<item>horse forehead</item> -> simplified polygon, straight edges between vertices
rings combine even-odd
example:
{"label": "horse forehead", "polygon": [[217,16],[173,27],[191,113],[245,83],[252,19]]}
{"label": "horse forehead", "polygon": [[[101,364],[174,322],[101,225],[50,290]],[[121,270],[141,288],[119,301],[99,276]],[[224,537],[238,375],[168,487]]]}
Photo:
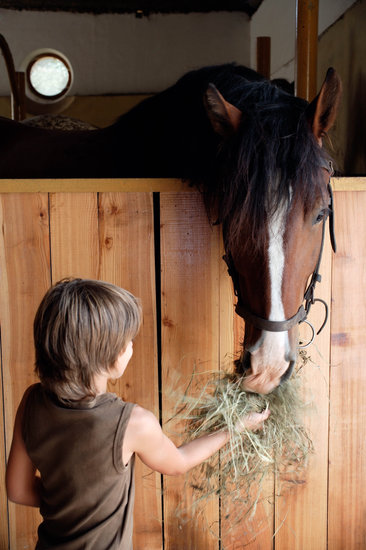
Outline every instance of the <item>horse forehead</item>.
{"label": "horse forehead", "polygon": [[284,252],[285,235],[291,230],[290,226],[289,213],[291,209],[292,195],[289,200],[284,200],[273,209],[270,214],[263,216],[263,220],[265,239],[259,248],[255,246],[255,236],[252,238],[251,226],[250,222],[245,225],[242,232],[241,246],[236,247],[231,253],[239,272],[239,276],[245,276],[246,279],[252,267],[254,277],[256,277],[256,267],[262,271],[268,271],[268,267],[269,263],[276,264],[280,261]]}

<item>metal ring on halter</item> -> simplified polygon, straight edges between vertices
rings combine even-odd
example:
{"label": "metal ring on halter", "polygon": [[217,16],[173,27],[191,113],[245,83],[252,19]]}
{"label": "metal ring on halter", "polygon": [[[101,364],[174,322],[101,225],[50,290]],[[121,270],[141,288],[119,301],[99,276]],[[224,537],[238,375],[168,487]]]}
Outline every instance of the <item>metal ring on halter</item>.
{"label": "metal ring on halter", "polygon": [[310,341],[307,343],[303,345],[298,345],[298,348],[302,348],[300,349],[306,348],[313,343],[315,336],[315,330],[312,324],[306,319],[305,319],[301,322],[306,323],[307,323],[310,327],[312,331],[312,335]]}
{"label": "metal ring on halter", "polygon": [[324,321],[320,328],[319,329],[316,334],[319,335],[323,329],[327,322],[328,318],[329,311],[328,304],[323,299],[319,298],[315,298],[313,303],[318,302],[322,303],[325,309],[325,316]]}

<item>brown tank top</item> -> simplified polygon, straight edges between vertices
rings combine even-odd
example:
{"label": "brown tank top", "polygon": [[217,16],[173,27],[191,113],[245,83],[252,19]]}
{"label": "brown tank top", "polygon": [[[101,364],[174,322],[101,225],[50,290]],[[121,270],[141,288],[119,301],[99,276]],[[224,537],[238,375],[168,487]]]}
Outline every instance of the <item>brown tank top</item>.
{"label": "brown tank top", "polygon": [[65,406],[43,390],[41,384],[36,384],[29,392],[23,418],[23,436],[28,454],[36,468],[40,471],[42,488],[40,510],[43,520],[38,529],[37,550],[53,549],[62,550],[132,550],[132,540],[134,491],[134,455],[125,467],[122,460],[122,446],[125,430],[134,404],[122,402],[115,394],[107,393],[98,396],[91,406],[85,403],[70,407]]}

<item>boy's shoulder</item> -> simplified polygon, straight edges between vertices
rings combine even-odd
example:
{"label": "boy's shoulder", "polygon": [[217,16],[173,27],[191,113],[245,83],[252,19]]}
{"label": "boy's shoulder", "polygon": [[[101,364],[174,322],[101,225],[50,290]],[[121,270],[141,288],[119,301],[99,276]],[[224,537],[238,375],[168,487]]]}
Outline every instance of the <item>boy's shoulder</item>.
{"label": "boy's shoulder", "polygon": [[141,452],[145,453],[150,452],[154,445],[156,446],[156,441],[158,441],[158,447],[161,443],[162,430],[158,420],[152,412],[138,405],[135,405],[132,410],[126,431],[123,446],[125,457],[128,457],[134,453],[140,454]]}
{"label": "boy's shoulder", "polygon": [[38,391],[42,389],[42,386],[40,382],[36,382],[27,387],[24,393],[24,397],[25,396],[34,391]]}
{"label": "boy's shoulder", "polygon": [[21,404],[24,404],[27,400],[31,394],[34,394],[42,390],[42,387],[40,381],[29,386],[28,387],[24,392],[21,402]]}
{"label": "boy's shoulder", "polygon": [[131,412],[129,423],[129,428],[133,430],[135,433],[143,431],[148,432],[153,429],[158,425],[160,427],[159,423],[155,415],[150,411],[136,404],[133,408]]}

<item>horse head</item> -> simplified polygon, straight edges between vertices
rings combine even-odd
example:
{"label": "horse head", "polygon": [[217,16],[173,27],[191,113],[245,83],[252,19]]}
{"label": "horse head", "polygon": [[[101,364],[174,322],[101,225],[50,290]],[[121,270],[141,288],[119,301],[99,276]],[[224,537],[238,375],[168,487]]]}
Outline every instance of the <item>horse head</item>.
{"label": "horse head", "polygon": [[332,211],[329,160],[322,146],[322,139],[334,122],[341,93],[340,79],[333,69],[329,69],[318,96],[310,103],[276,90],[270,84],[261,82],[252,85],[254,92],[245,94],[245,103],[235,105],[225,99],[213,85],[209,86],[205,96],[206,110],[214,131],[222,137],[215,181],[210,182],[216,193],[207,194],[208,207],[214,210],[222,223],[227,262],[238,300],[236,312],[245,319],[244,348],[238,367],[239,372],[245,373],[244,385],[247,390],[259,393],[268,393],[290,376],[296,361],[299,343],[298,324],[305,319],[312,300],[323,246],[325,221]]}

